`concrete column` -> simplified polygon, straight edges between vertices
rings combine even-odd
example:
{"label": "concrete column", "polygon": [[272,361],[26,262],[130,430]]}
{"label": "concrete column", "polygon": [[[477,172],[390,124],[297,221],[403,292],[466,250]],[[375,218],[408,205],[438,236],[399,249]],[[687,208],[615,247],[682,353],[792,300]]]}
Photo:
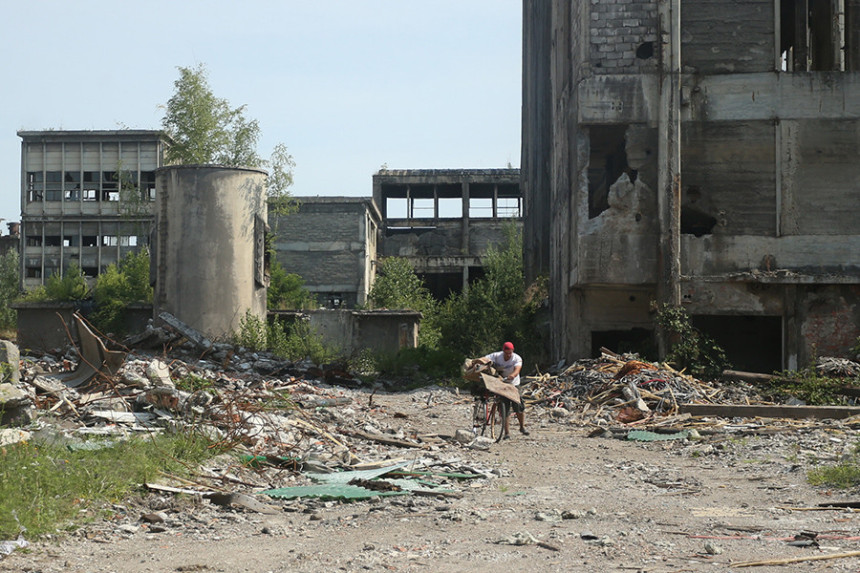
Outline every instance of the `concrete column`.
{"label": "concrete column", "polygon": [[681,71],[680,0],[659,0],[659,7],[662,54],[659,126],[658,210],[660,227],[660,268],[658,290],[660,301],[674,305],[680,305],[680,220],[681,174],[680,143],[681,136],[680,103]]}
{"label": "concrete column", "polygon": [[[661,49],[661,79],[658,127],[658,182],[657,205],[660,231],[658,250],[659,267],[657,289],[659,303],[681,306],[680,277],[680,228],[681,172],[680,147],[681,131],[680,111],[681,65],[680,0],[658,0]],[[668,342],[661,336],[658,342],[660,355],[665,356]]]}

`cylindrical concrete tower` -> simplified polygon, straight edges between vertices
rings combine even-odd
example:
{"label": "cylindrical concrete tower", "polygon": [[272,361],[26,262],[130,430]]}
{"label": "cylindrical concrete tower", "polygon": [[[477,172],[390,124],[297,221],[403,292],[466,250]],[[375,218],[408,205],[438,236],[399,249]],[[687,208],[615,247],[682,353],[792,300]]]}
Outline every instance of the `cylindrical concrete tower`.
{"label": "cylindrical concrete tower", "polygon": [[155,272],[154,317],[165,310],[208,337],[223,340],[239,330],[242,317],[248,312],[265,321],[267,278],[265,264],[265,240],[267,209],[265,187],[266,171],[210,165],[165,166],[157,171],[156,225],[152,257]]}

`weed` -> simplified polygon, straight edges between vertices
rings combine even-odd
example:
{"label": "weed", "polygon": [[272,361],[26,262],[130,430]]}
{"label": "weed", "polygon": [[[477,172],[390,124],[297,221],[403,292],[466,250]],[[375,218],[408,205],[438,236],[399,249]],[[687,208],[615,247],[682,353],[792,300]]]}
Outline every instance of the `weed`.
{"label": "weed", "polygon": [[848,488],[860,485],[860,466],[855,460],[840,463],[833,466],[823,467],[814,469],[808,472],[807,479],[811,485],[841,488]]}
{"label": "weed", "polygon": [[213,391],[215,386],[213,381],[202,377],[192,373],[188,373],[174,383],[177,389],[192,393],[202,390],[205,391]]}
{"label": "weed", "polygon": [[253,313],[248,309],[243,317],[240,318],[240,327],[239,332],[234,335],[234,344],[256,351],[261,351],[267,349],[267,331],[265,321]]}
{"label": "weed", "polygon": [[14,538],[23,526],[31,536],[69,529],[73,519],[79,522],[81,516],[95,517],[105,504],[120,500],[156,476],[160,470],[187,475],[187,469],[216,453],[206,439],[195,433],[165,435],[107,444],[101,449],[73,450],[58,444],[20,443],[0,448],[0,539]]}
{"label": "weed", "polygon": [[777,373],[776,378],[771,382],[770,387],[775,392],[792,396],[808,404],[817,405],[827,405],[846,404],[848,400],[838,392],[844,384],[843,380],[821,376],[813,365],[797,371],[786,371]]}
{"label": "weed", "polygon": [[730,365],[722,348],[711,338],[692,326],[690,318],[682,308],[664,304],[657,312],[656,321],[657,325],[666,335],[670,343],[670,349],[665,359],[680,369],[687,369],[695,376],[712,380],[717,379],[726,368]]}

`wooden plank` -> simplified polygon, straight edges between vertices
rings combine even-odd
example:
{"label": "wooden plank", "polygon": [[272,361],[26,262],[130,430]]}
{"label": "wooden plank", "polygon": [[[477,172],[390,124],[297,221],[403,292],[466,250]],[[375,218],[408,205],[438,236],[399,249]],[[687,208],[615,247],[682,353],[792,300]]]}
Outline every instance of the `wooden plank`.
{"label": "wooden plank", "polygon": [[798,406],[776,405],[728,405],[706,404],[681,404],[679,408],[679,413],[688,413],[695,416],[742,417],[757,417],[801,419],[805,418],[826,419],[842,419],[860,414],[860,407],[836,406]]}

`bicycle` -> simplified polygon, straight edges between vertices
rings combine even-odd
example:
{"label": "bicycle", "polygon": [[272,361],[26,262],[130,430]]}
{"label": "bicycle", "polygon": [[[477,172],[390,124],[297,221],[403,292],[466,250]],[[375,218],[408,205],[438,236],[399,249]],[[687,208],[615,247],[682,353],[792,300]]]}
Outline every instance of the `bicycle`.
{"label": "bicycle", "polygon": [[[501,396],[492,393],[484,389],[476,394],[474,400],[472,414],[473,434],[484,436],[489,425],[490,431],[490,437],[497,442],[501,440],[503,436],[504,420],[509,414],[509,405],[507,400]],[[496,427],[498,427],[498,438],[496,435]]]}

